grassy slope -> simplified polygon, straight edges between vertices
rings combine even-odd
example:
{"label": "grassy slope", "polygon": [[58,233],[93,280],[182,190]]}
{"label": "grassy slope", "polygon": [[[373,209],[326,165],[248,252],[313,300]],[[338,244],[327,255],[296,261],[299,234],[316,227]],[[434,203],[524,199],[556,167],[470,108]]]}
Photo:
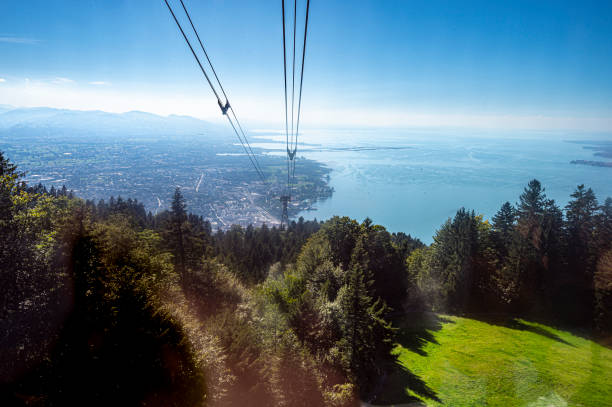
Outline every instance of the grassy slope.
{"label": "grassy slope", "polygon": [[599,407],[612,406],[612,351],[593,342],[549,327],[521,320],[514,321],[510,324],[495,325],[471,319],[448,316],[437,316],[432,314],[427,316],[422,330],[400,330],[400,342],[394,350],[401,366],[385,380],[375,404],[410,404],[433,406],[544,406],[548,407],[587,406]]}

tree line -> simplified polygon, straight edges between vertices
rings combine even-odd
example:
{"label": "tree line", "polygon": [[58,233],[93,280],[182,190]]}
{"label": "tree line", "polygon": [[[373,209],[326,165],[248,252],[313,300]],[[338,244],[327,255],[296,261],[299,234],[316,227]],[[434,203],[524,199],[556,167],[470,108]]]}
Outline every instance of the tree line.
{"label": "tree line", "polygon": [[612,242],[612,198],[607,198],[601,205],[592,190],[580,184],[571,195],[571,199],[563,210],[552,200],[548,199],[540,182],[532,179],[514,205],[507,201],[489,221],[471,211],[462,208],[438,230],[431,245],[414,251],[407,259],[407,272],[412,285],[412,294],[433,310],[457,313],[489,313],[514,314],[602,332],[610,332],[612,325],[611,304]]}

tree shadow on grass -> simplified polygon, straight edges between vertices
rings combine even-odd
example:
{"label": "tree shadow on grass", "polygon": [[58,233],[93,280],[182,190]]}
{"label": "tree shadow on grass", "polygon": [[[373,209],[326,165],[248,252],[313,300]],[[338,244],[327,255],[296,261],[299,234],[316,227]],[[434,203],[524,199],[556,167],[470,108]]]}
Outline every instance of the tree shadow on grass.
{"label": "tree shadow on grass", "polygon": [[383,389],[372,401],[372,405],[380,406],[385,405],[420,407],[426,405],[421,398],[425,398],[440,402],[436,392],[432,389],[419,377],[403,366],[396,362],[392,369],[388,374],[382,387]]}
{"label": "tree shadow on grass", "polygon": [[439,344],[435,338],[433,333],[440,330],[445,323],[455,323],[452,320],[442,317],[430,312],[414,312],[416,313],[403,314],[402,319],[397,321],[398,330],[396,339],[399,344],[405,348],[410,350],[422,356],[427,356],[427,352],[422,349],[429,343]]}
{"label": "tree shadow on grass", "polygon": [[532,332],[533,333],[572,347],[576,346],[566,341],[553,332],[543,327],[537,326],[521,320],[515,316],[507,314],[470,314],[468,317],[493,325],[504,327],[516,330]]}
{"label": "tree shadow on grass", "polygon": [[[379,384],[379,389],[372,401],[372,405],[386,405],[418,407],[426,405],[423,399],[428,399],[441,402],[435,391],[428,386],[421,378],[402,365],[399,361],[395,360]],[[398,328],[396,339],[401,346],[422,356],[428,355],[423,348],[429,343],[439,344],[432,333],[440,330],[444,323],[454,323],[453,321],[430,312],[399,313],[394,323]]]}
{"label": "tree shadow on grass", "polygon": [[527,324],[520,320],[516,319],[509,320],[505,326],[509,328],[518,330],[531,332],[559,342],[572,347],[576,346],[566,341],[553,332],[549,331],[542,327]]}

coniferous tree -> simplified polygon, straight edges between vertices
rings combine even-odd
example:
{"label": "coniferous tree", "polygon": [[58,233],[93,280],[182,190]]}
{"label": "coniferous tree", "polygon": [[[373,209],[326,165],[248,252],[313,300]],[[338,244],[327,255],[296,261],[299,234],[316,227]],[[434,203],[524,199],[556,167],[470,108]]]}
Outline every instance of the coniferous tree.
{"label": "coniferous tree", "polygon": [[546,201],[546,196],[543,188],[538,180],[534,179],[528,185],[520,196],[517,208],[518,230],[526,241],[531,243],[534,248],[539,249],[541,244],[542,225],[544,214],[544,208]]}
{"label": "coniferous tree", "polygon": [[566,269],[566,254],[567,250],[566,245],[567,241],[563,218],[563,213],[553,200],[547,200],[545,204],[543,222],[542,228],[541,267],[542,272],[538,281],[540,296],[540,302],[542,306],[541,312],[548,314],[557,308],[554,299],[559,281]]}
{"label": "coniferous tree", "polygon": [[598,204],[596,198],[591,188],[585,189],[584,185],[579,185],[576,190],[571,196],[574,199],[568,203],[566,207],[567,228],[569,241],[570,241],[568,256],[570,270],[576,275],[593,274],[596,260],[596,240],[595,242]]}
{"label": "coniferous tree", "polygon": [[23,175],[17,171],[17,167],[15,164],[11,163],[9,159],[4,157],[4,155],[2,151],[0,151],[0,176],[4,176],[7,175],[11,176],[16,174]]}
{"label": "coniferous tree", "polygon": [[522,239],[517,230],[516,226],[517,212],[510,202],[505,202],[497,213],[492,217],[492,234],[496,256],[491,289],[494,294],[498,297],[497,303],[500,307],[504,308],[515,299],[516,294],[515,290],[518,284],[517,262],[515,256],[519,245],[515,244],[515,241]]}
{"label": "coniferous tree", "polygon": [[174,250],[175,262],[175,266],[181,277],[184,277],[186,265],[185,240],[184,234],[186,217],[186,205],[185,200],[181,192],[179,187],[177,187],[174,193],[171,208],[171,244]]}
{"label": "coniferous tree", "polygon": [[2,152],[0,152],[0,227],[7,227],[6,221],[7,223],[12,216],[13,203],[11,197],[14,190],[17,185],[17,181],[19,177],[16,166],[7,159],[5,159]]}
{"label": "coniferous tree", "polygon": [[505,202],[497,213],[492,217],[492,226],[495,233],[498,244],[498,249],[504,252],[506,252],[511,243],[514,231],[516,218],[516,211],[509,202]]}
{"label": "coniferous tree", "polygon": [[383,301],[371,298],[371,290],[372,282],[367,266],[367,255],[364,245],[366,239],[360,238],[353,251],[351,264],[347,272],[345,285],[339,289],[338,298],[342,314],[341,325],[342,337],[338,345],[342,352],[342,363],[344,368],[355,383],[363,390],[367,390],[373,379],[380,374],[381,362],[388,358],[389,352],[392,345],[393,329],[390,324],[384,318],[387,308]]}
{"label": "coniferous tree", "polygon": [[530,181],[519,198],[517,206],[517,235],[512,244],[509,255],[512,277],[516,284],[517,306],[524,310],[533,309],[541,296],[541,286],[543,250],[543,226],[547,199],[543,188],[538,180],[534,179]]}
{"label": "coniferous tree", "polygon": [[596,241],[598,254],[600,255],[609,249],[612,249],[612,198],[608,197],[600,207],[596,217]]}
{"label": "coniferous tree", "polygon": [[609,335],[612,331],[612,249],[610,249],[600,255],[594,277],[594,295],[595,299],[594,320],[597,330],[601,333]]}
{"label": "coniferous tree", "polygon": [[476,284],[477,280],[475,270],[479,246],[478,241],[479,237],[478,222],[474,213],[461,208],[452,220],[450,219],[441,227],[434,238],[434,250],[433,263],[434,273],[443,287],[446,304],[442,304],[455,311],[466,310],[472,295],[477,295]]}
{"label": "coniferous tree", "polygon": [[596,231],[597,263],[594,278],[594,321],[599,332],[603,334],[608,334],[612,333],[612,198],[608,197],[600,207],[596,217]]}
{"label": "coniferous tree", "polygon": [[608,197],[605,201],[603,205],[599,208],[599,212],[597,218],[597,228],[598,246],[600,252],[612,247],[612,198]]}
{"label": "coniferous tree", "polygon": [[380,297],[385,303],[395,309],[399,310],[402,306],[406,294],[407,282],[405,276],[405,270],[404,259],[401,253],[393,244],[391,235],[381,225],[374,225],[370,219],[367,217],[361,225],[361,235],[364,240],[364,246],[367,252],[367,268],[372,273],[373,287],[373,297],[376,298]]}
{"label": "coniferous tree", "polygon": [[513,232],[507,233],[512,217],[509,204],[505,204],[493,219],[493,229],[496,240],[498,264],[495,274],[496,288],[506,304],[514,304],[513,311],[533,309],[572,323],[591,320],[588,310],[592,308],[593,295],[592,288],[592,275],[600,248],[599,229],[603,223],[597,211],[597,201],[592,190],[578,186],[566,208],[567,221],[563,222],[563,213],[553,200],[547,199],[539,182],[533,179],[521,196],[516,213],[517,221]]}
{"label": "coniferous tree", "polygon": [[324,224],[322,230],[326,237],[329,244],[334,265],[346,267],[350,264],[353,251],[360,232],[360,226],[356,221],[346,217],[334,217]]}

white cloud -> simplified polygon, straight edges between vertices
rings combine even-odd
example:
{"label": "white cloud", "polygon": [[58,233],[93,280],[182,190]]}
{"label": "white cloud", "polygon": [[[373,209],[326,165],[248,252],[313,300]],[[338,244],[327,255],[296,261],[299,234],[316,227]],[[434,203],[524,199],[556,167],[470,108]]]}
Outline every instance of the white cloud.
{"label": "white cloud", "polygon": [[88,83],[89,85],[100,86],[106,86],[110,85],[110,82],[102,81],[92,81]]}
{"label": "white cloud", "polygon": [[6,79],[4,78],[0,78],[0,83],[6,82]]}
{"label": "white cloud", "polygon": [[57,77],[51,81],[54,84],[63,84],[74,83],[75,81],[71,79],[63,77]]}
{"label": "white cloud", "polygon": [[9,36],[0,36],[0,43],[24,44],[37,44],[41,41],[37,39],[23,37]]}

